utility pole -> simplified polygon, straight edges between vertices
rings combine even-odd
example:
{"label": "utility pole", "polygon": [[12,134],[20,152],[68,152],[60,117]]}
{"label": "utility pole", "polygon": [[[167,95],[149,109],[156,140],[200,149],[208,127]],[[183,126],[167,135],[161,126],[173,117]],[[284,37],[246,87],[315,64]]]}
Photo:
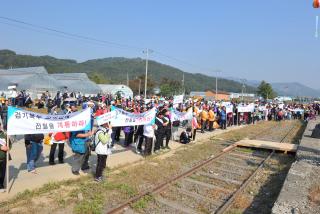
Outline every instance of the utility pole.
{"label": "utility pole", "polygon": [[139,93],[139,97],[141,94],[141,79],[139,77],[139,91],[138,89]]}
{"label": "utility pole", "polygon": [[147,85],[148,69],[148,63],[149,53],[152,53],[153,51],[147,48],[145,51],[142,52],[146,54],[146,66],[145,81],[145,87],[144,96],[146,99],[147,95]]}
{"label": "utility pole", "polygon": [[242,103],[244,100],[244,95],[243,92],[244,94],[245,83],[246,79],[240,79],[242,83]]}
{"label": "utility pole", "polygon": [[183,73],[182,83],[183,91],[183,95],[185,95],[185,85],[184,72]]}
{"label": "utility pole", "polygon": [[129,76],[127,71],[127,85],[129,88]]}
{"label": "utility pole", "polygon": [[216,86],[215,91],[215,98],[217,101],[218,87],[218,73],[222,73],[221,72],[220,70],[216,70],[215,73],[216,73],[215,77],[216,81],[215,86]]}

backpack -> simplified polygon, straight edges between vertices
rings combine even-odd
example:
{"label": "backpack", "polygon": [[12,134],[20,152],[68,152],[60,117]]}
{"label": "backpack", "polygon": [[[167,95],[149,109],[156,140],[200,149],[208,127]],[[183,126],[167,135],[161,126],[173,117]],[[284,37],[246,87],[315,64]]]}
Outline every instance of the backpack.
{"label": "backpack", "polygon": [[102,129],[98,129],[98,131],[97,129],[94,135],[94,140],[93,140],[91,145],[90,146],[91,151],[95,151],[96,148],[100,142],[100,140],[98,140],[98,136],[101,132],[105,134],[105,133]]}
{"label": "backpack", "polygon": [[79,133],[77,132],[71,132],[70,141],[71,148],[74,153],[76,153],[85,154],[86,152],[87,147],[86,144],[86,139],[88,138],[78,138],[75,136]]}

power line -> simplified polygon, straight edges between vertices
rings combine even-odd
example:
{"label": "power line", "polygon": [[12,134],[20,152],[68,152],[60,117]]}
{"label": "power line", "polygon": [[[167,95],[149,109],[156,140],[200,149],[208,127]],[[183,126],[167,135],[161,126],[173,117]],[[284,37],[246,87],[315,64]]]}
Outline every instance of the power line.
{"label": "power line", "polygon": [[[33,31],[50,35],[58,36],[69,39],[76,39],[93,44],[97,45],[99,44],[116,46],[117,48],[124,49],[136,50],[140,51],[145,49],[145,48],[123,44],[105,40],[103,40],[92,37],[82,35],[63,31],[49,27],[38,25],[23,21],[7,17],[1,16],[0,15],[0,19],[15,23],[17,24],[14,24],[6,22],[0,22],[1,23],[15,27]],[[201,70],[211,71],[212,69],[202,67],[188,62],[184,60],[179,59],[175,57],[170,56],[159,51],[153,49],[154,53],[158,55],[177,62],[190,66],[197,68]],[[48,33],[50,32],[54,34],[52,34]]]}
{"label": "power line", "polygon": [[63,31],[48,27],[37,25],[31,23],[10,18],[6,17],[0,16],[0,19],[6,20],[12,22],[21,24],[36,28],[44,30],[53,32],[67,36],[69,36],[86,40],[94,41],[96,42],[103,43],[120,47],[131,49],[141,50],[144,48],[139,47],[131,46],[124,44],[117,43],[105,40],[103,40],[87,36],[79,35],[80,34],[71,33]]}

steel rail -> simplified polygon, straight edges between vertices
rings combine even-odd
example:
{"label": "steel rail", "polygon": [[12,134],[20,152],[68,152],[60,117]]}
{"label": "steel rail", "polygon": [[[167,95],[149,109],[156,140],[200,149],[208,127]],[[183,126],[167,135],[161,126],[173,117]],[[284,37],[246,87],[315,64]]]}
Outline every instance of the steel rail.
{"label": "steel rail", "polygon": [[[226,212],[230,207],[233,203],[236,197],[238,197],[241,193],[242,195],[243,190],[250,184],[253,179],[260,171],[266,162],[275,154],[275,150],[273,150],[259,165],[257,169],[246,179],[240,187],[240,188],[236,190],[232,196],[217,210],[212,213],[218,214],[222,214]],[[283,142],[287,137],[289,134],[296,126],[293,126],[286,134],[281,140],[280,143],[284,143]]]}
{"label": "steel rail", "polygon": [[[219,153],[215,156],[208,159],[198,164],[185,172],[182,173],[166,181],[165,181],[151,189],[143,192],[129,199],[116,207],[109,210],[105,213],[112,214],[119,213],[122,211],[131,204],[135,202],[148,195],[151,195],[160,192],[171,184],[182,178],[186,177],[192,174],[199,169],[204,167],[220,157],[234,150],[237,147],[234,147],[230,149]],[[268,157],[259,164],[258,168],[261,168],[267,159],[269,159],[271,154]],[[265,129],[260,132],[256,134],[256,136],[264,132],[273,128],[275,127],[271,127],[266,129]],[[226,203],[230,203],[232,202],[228,202],[233,198],[234,201],[234,197],[232,196],[219,210],[221,210],[226,204]],[[248,182],[249,183],[248,179],[252,180],[252,174],[242,185],[243,185]],[[287,135],[280,141],[283,141],[289,133],[285,134]],[[255,169],[253,174],[257,174]],[[242,189],[245,188],[241,186],[240,188]],[[288,131],[290,132],[294,127]],[[237,194],[238,190],[234,193]],[[228,206],[224,209],[226,209],[230,206]]]}

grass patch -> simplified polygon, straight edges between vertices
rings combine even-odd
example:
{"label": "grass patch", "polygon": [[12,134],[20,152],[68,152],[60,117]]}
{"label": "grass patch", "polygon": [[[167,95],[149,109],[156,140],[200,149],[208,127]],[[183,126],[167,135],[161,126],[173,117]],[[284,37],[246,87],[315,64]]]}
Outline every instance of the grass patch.
{"label": "grass patch", "polygon": [[154,200],[153,196],[149,195],[145,195],[145,196],[141,198],[141,199],[137,201],[132,204],[131,203],[131,207],[135,210],[138,211],[142,210],[146,208],[150,202],[154,201]]}
{"label": "grass patch", "polygon": [[232,209],[226,212],[228,213],[225,214],[242,214],[243,213],[242,210],[238,209]]}
{"label": "grass patch", "polygon": [[320,185],[314,185],[313,187],[312,185],[312,189],[311,187],[309,191],[309,196],[308,196],[310,201],[314,204],[320,206]]}

